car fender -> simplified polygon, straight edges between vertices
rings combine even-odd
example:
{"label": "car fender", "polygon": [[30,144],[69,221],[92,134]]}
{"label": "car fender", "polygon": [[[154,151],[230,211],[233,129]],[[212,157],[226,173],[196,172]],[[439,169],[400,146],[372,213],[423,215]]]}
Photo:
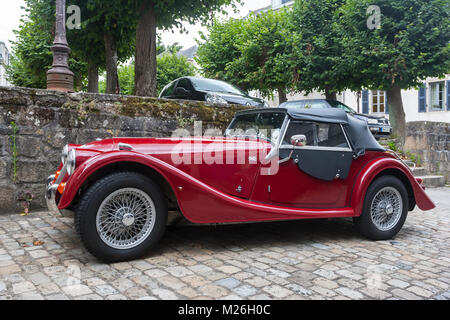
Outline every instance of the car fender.
{"label": "car fender", "polygon": [[355,216],[359,216],[362,214],[364,203],[366,193],[370,185],[378,175],[382,174],[384,171],[392,169],[397,170],[403,174],[408,180],[411,186],[417,206],[424,211],[430,210],[435,208],[435,205],[425,192],[421,185],[420,185],[407,166],[397,159],[389,158],[376,158],[368,163],[361,171],[358,175],[356,180],[355,180],[351,197],[351,206],[354,210]]}
{"label": "car fender", "polygon": [[167,170],[170,170],[171,166],[168,164],[154,157],[131,151],[120,150],[122,151],[113,151],[99,154],[90,158],[83,163],[80,167],[76,169],[74,173],[68,180],[58,205],[58,209],[65,209],[70,206],[78,191],[89,177],[96,172],[109,165],[116,163],[124,163],[124,162],[141,164],[150,167],[156,171],[174,188],[166,174]]}

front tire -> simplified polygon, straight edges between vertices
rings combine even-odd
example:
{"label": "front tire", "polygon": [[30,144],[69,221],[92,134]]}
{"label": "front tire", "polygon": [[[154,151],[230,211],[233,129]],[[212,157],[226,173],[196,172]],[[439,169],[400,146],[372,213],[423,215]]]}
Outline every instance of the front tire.
{"label": "front tire", "polygon": [[75,216],[75,224],[83,243],[89,252],[102,261],[109,263],[123,261],[128,261],[139,258],[146,254],[157,245],[164,233],[167,222],[167,204],[161,191],[157,184],[145,176],[134,172],[119,172],[107,176],[97,181],[83,194]]}
{"label": "front tire", "polygon": [[402,228],[407,217],[409,207],[407,190],[402,182],[397,178],[393,176],[382,176],[374,181],[368,188],[364,202],[363,212],[361,216],[354,219],[357,229],[366,237],[372,240],[385,240],[392,239]]}

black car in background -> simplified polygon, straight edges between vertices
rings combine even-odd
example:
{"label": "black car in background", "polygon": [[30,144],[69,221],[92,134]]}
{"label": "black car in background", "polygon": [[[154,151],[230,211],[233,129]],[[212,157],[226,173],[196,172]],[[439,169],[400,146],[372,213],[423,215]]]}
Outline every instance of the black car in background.
{"label": "black car in background", "polygon": [[367,122],[369,128],[373,135],[377,138],[389,136],[392,132],[392,128],[390,122],[386,117],[369,115],[365,114],[358,113],[346,105],[338,101],[333,100],[319,99],[310,99],[306,100],[289,101],[284,103],[280,105],[280,108],[297,108],[316,109],[337,108],[342,109],[355,117]]}
{"label": "black car in background", "polygon": [[193,100],[198,101],[204,101],[215,104],[233,104],[256,107],[269,107],[268,103],[262,99],[249,96],[248,94],[236,87],[226,82],[212,79],[193,77],[183,77],[172,82],[165,87],[160,94],[160,98],[173,99]]}

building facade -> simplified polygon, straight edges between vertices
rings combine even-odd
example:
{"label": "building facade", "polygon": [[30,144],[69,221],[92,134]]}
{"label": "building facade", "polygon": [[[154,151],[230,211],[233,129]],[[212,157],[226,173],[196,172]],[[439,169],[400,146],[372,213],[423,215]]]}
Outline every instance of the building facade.
{"label": "building facade", "polygon": [[6,70],[5,66],[9,65],[10,60],[10,56],[8,48],[6,47],[5,43],[0,41],[0,86],[10,86],[10,85],[7,80]]}

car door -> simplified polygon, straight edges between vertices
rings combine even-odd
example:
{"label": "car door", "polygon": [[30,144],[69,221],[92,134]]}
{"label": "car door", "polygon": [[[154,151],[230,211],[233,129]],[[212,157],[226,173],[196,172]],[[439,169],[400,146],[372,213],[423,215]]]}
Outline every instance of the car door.
{"label": "car door", "polygon": [[[270,201],[290,206],[309,208],[334,208],[345,207],[345,200],[350,187],[346,180],[349,173],[353,158],[353,152],[346,137],[343,127],[339,124],[292,120],[287,129],[280,148],[279,155],[281,162],[277,173],[269,178]],[[294,136],[305,136],[304,145],[293,147],[290,139]],[[289,159],[287,162],[282,159]]]}

